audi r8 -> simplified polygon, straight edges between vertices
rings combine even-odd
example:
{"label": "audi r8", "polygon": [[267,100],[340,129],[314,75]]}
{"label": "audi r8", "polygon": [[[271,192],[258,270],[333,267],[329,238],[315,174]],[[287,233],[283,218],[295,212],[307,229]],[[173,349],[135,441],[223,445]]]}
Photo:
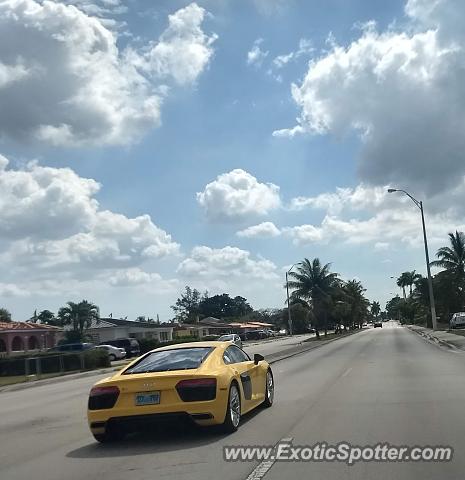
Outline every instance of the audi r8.
{"label": "audi r8", "polygon": [[226,432],[232,432],[238,429],[242,415],[259,406],[271,407],[274,397],[274,380],[271,368],[261,355],[255,354],[253,360],[241,349],[230,342],[212,342],[178,344],[155,349],[140,357],[114,375],[98,382],[91,389],[88,400],[88,419],[90,430],[98,442],[105,442],[120,439],[129,431],[157,422],[168,420],[188,419],[199,425],[221,425]]}

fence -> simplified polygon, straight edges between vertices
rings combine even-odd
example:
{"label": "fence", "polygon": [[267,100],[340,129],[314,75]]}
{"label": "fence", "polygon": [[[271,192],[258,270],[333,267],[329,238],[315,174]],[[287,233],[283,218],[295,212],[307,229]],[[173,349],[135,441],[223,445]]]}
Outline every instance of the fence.
{"label": "fence", "polygon": [[16,376],[28,378],[34,377],[39,378],[45,375],[63,374],[75,371],[80,371],[111,366],[107,352],[100,350],[93,350],[83,352],[75,353],[53,354],[41,354],[33,356],[26,356],[7,358],[0,358],[0,377],[11,377]]}

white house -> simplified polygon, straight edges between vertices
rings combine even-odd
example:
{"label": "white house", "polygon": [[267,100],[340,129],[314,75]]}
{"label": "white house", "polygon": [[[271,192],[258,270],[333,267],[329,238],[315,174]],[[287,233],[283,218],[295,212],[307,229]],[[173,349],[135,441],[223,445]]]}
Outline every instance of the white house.
{"label": "white house", "polygon": [[99,322],[93,321],[90,328],[86,330],[86,334],[91,338],[93,343],[98,343],[121,338],[150,339],[156,339],[161,342],[173,340],[173,331],[174,325],[166,323],[162,324],[158,324],[153,322],[144,322],[110,318],[100,318]]}

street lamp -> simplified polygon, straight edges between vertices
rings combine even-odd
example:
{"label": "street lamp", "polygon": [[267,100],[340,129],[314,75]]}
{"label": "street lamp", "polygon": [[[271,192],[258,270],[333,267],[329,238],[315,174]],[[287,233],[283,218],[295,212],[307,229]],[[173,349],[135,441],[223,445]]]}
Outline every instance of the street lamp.
{"label": "street lamp", "polygon": [[290,307],[289,288],[288,279],[288,275],[291,271],[298,263],[296,263],[291,266],[286,272],[286,284],[287,298],[288,318],[289,335],[291,336],[293,335],[292,322],[291,312]]}
{"label": "street lamp", "polygon": [[432,318],[432,322],[433,330],[437,330],[437,325],[435,305],[434,295],[430,267],[429,255],[428,248],[426,230],[424,216],[423,205],[422,201],[417,201],[414,197],[404,190],[389,188],[387,193],[401,192],[408,196],[419,209],[420,209],[422,222],[424,243],[426,262],[428,282],[429,293],[431,314]]}

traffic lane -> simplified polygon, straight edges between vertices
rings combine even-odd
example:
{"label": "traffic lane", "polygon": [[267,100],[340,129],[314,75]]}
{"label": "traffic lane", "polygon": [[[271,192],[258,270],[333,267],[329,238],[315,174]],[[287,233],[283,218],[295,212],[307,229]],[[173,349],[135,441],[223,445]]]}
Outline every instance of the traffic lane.
{"label": "traffic lane", "polygon": [[315,334],[308,334],[306,335],[301,335],[290,337],[281,338],[270,340],[265,340],[249,343],[244,341],[243,348],[248,354],[252,356],[256,353],[259,353],[265,356],[280,352],[286,349],[290,349],[295,346],[303,343],[305,339],[311,338],[315,336]]}
{"label": "traffic lane", "polygon": [[277,462],[266,475],[266,480],[280,479],[291,470],[295,478],[313,477],[331,480],[343,478],[356,479],[455,479],[463,477],[465,462],[462,455],[465,426],[463,419],[463,407],[465,400],[465,388],[464,377],[465,357],[463,353],[454,353],[430,344],[411,332],[392,323],[385,329],[370,330],[371,339],[357,357],[348,362],[345,370],[307,411],[298,424],[286,436],[293,438],[293,445],[313,445],[321,441],[334,445],[340,442],[347,442],[356,445],[375,445],[379,443],[412,446],[451,445],[456,453],[452,462],[446,463],[360,463],[350,466],[340,463],[321,462],[284,464]]}
{"label": "traffic lane", "polygon": [[[224,479],[246,478],[254,463],[227,463],[223,461],[223,446],[228,445],[274,444],[288,432],[301,418],[308,406],[343,370],[348,357],[355,357],[369,338],[363,333],[354,336],[339,340],[314,351],[280,362],[274,366],[277,388],[275,405],[271,409],[259,410],[246,417],[238,432],[227,436],[214,429],[203,429],[196,431],[186,431],[174,428],[156,431],[148,435],[135,435],[116,445],[100,445],[95,442],[88,431],[85,416],[87,394],[92,382],[88,379],[82,379],[71,387],[68,382],[30,389],[34,394],[34,400],[20,392],[12,392],[0,395],[0,407],[9,407],[10,425],[6,436],[0,428],[0,438],[5,439],[0,455],[4,479],[23,479],[33,475],[40,478],[61,479],[65,473],[67,479],[94,478],[98,475],[111,475],[112,479],[126,479],[129,474],[134,479],[141,479],[163,474],[167,478],[217,478],[219,471]],[[22,445],[19,450],[14,445]],[[306,380],[310,374],[311,381]]]}

